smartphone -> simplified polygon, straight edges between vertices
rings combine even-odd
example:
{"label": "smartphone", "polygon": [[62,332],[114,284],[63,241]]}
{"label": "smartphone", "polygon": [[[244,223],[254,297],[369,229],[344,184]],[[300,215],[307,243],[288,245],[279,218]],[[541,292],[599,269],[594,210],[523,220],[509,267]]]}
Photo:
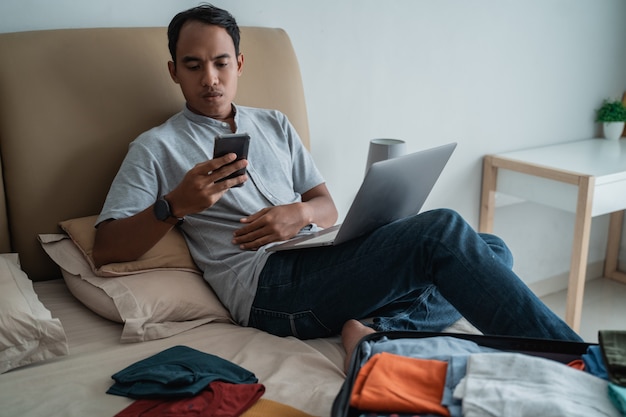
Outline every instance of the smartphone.
{"label": "smartphone", "polygon": [[[213,158],[217,158],[229,153],[234,153],[238,156],[235,161],[243,159],[247,159],[250,139],[250,136],[246,133],[237,133],[235,134],[229,134],[219,135],[215,137]],[[216,181],[219,182],[245,174],[245,167],[227,176]],[[242,186],[244,184],[238,184],[236,187]]]}

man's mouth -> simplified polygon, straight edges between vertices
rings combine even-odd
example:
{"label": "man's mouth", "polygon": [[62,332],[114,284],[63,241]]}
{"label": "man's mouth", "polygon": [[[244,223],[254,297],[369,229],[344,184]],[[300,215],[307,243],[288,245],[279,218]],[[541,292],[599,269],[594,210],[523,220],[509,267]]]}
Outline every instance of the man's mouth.
{"label": "man's mouth", "polygon": [[218,91],[210,91],[202,94],[202,98],[207,99],[215,98],[223,96],[222,95],[222,93]]}

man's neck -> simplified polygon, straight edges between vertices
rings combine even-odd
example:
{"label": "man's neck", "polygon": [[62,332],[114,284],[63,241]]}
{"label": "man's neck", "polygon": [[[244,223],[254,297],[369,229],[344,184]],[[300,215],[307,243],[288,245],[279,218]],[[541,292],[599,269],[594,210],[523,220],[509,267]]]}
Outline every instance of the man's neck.
{"label": "man's neck", "polygon": [[187,108],[192,112],[199,115],[211,118],[217,120],[221,122],[225,122],[229,124],[232,132],[236,132],[235,116],[236,114],[236,107],[231,102],[231,107],[230,111],[226,116],[214,115],[208,115],[198,111],[187,104]]}

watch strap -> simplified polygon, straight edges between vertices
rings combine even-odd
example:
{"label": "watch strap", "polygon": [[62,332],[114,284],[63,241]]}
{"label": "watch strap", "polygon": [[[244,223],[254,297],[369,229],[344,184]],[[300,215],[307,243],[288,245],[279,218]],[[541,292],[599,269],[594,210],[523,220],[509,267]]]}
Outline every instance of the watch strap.
{"label": "watch strap", "polygon": [[184,222],[184,218],[178,218],[172,215],[171,215],[164,219],[163,221],[174,226],[177,226],[183,223]]}
{"label": "watch strap", "polygon": [[155,217],[159,220],[175,226],[182,224],[184,222],[184,218],[179,218],[175,216],[171,213],[171,209],[169,203],[165,198],[161,197],[156,201],[154,205],[154,209]]}

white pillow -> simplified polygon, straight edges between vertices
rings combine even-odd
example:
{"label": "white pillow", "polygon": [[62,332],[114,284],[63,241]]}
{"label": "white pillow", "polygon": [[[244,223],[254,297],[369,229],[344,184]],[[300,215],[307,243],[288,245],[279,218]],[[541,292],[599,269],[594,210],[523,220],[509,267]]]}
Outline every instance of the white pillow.
{"label": "white pillow", "polygon": [[128,275],[119,275],[115,277],[106,277],[96,276],[83,253],[67,235],[61,234],[39,235],[39,239],[45,251],[61,269],[65,282],[74,296],[94,312],[110,320],[124,323],[121,342],[138,342],[169,337],[184,331],[209,322],[233,322],[228,310],[224,307],[210,287],[199,273],[176,269],[158,270],[151,269],[144,272],[137,270]]}
{"label": "white pillow", "polygon": [[32,363],[69,354],[66,335],[60,320],[53,318],[50,312],[39,300],[33,288],[32,282],[20,268],[17,254],[0,254],[0,373]]}

